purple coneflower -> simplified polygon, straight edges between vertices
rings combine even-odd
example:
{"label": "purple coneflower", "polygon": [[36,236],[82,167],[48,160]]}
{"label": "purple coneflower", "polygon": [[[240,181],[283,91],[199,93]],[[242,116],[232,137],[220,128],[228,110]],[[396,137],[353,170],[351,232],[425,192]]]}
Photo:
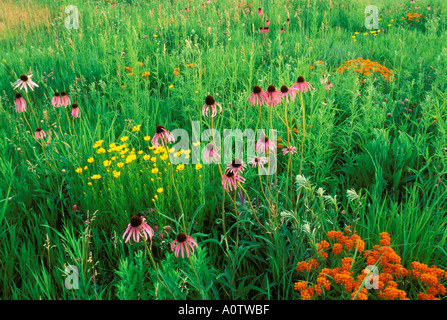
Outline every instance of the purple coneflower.
{"label": "purple coneflower", "polygon": [[284,28],[283,26],[280,30],[280,32],[281,34],[285,32]]}
{"label": "purple coneflower", "polygon": [[260,7],[257,12],[258,15],[262,15],[263,13],[262,9]]}
{"label": "purple coneflower", "polygon": [[164,148],[165,144],[165,142],[171,143],[175,142],[175,139],[171,132],[170,132],[160,125],[157,125],[156,130],[156,135],[155,133],[152,139],[152,144],[155,148],[156,147],[159,145],[159,141],[161,138],[161,144]]}
{"label": "purple coneflower", "polygon": [[276,145],[274,141],[269,140],[267,136],[263,136],[265,137],[261,138],[257,141],[256,148],[257,153],[265,153],[266,151],[267,150],[274,151]]}
{"label": "purple coneflower", "polygon": [[266,92],[260,87],[261,86],[256,85],[253,88],[253,90],[249,97],[249,103],[254,106],[259,106],[263,104],[267,104],[267,100],[268,100]]}
{"label": "purple coneflower", "polygon": [[431,10],[431,6],[429,5],[428,4],[427,10]]}
{"label": "purple coneflower", "polygon": [[80,117],[80,111],[78,105],[75,103],[74,102],[72,106],[72,110],[71,114],[73,117],[78,118]]}
{"label": "purple coneflower", "polygon": [[208,117],[208,112],[211,107],[211,111],[212,109],[211,117],[214,117],[217,113],[217,105],[220,109],[220,113],[222,112],[222,108],[215,100],[211,95],[208,95],[205,99],[205,103],[202,109],[202,112],[203,116]]}
{"label": "purple coneflower", "polygon": [[26,104],[25,100],[20,93],[16,93],[15,97],[16,97],[15,103],[16,105],[16,112],[25,112],[26,110]]}
{"label": "purple coneflower", "polygon": [[289,102],[289,96],[292,101],[295,101],[296,93],[294,89],[289,89],[286,85],[282,85],[280,89],[280,96],[286,99],[287,103]]}
{"label": "purple coneflower", "polygon": [[139,214],[132,217],[130,223],[125,231],[123,235],[123,240],[125,237],[127,233],[128,235],[125,241],[126,244],[130,239],[133,235],[133,239],[135,243],[140,241],[140,234],[142,234],[147,242],[149,236],[150,241],[151,240],[154,234],[154,230],[144,221],[144,217],[140,214]]}
{"label": "purple coneflower", "polygon": [[331,89],[333,86],[333,84],[329,81],[327,81],[326,86],[325,86],[327,90],[331,90]]}
{"label": "purple coneflower", "polygon": [[46,134],[39,126],[36,130],[35,135],[35,139],[43,139],[45,136],[46,138]]}
{"label": "purple coneflower", "polygon": [[267,102],[273,105],[277,105],[280,103],[281,99],[280,93],[277,91],[274,85],[269,85],[266,91],[265,91],[267,98]]}
{"label": "purple coneflower", "polygon": [[212,163],[213,162],[217,163],[219,160],[220,156],[215,145],[213,143],[209,143],[206,147],[206,148],[204,152],[203,158],[206,163],[210,163],[210,158]]}
{"label": "purple coneflower", "polygon": [[269,26],[270,24],[269,20],[266,20],[265,25]]}
{"label": "purple coneflower", "polygon": [[179,233],[176,238],[173,242],[171,246],[172,251],[174,251],[174,256],[178,257],[181,250],[181,255],[183,259],[184,257],[184,253],[186,250],[186,255],[189,259],[190,254],[188,246],[192,251],[193,254],[194,252],[194,247],[198,247],[197,243],[196,242],[191,236],[187,235],[184,233]]}
{"label": "purple coneflower", "polygon": [[68,96],[65,91],[62,91],[61,94],[60,100],[62,105],[65,107],[66,107],[71,104],[71,102]]}
{"label": "purple coneflower", "polygon": [[283,155],[285,155],[289,153],[293,154],[297,152],[296,149],[297,151],[296,147],[291,146],[289,147],[283,148],[282,151]]}
{"label": "purple coneflower", "polygon": [[242,183],[245,182],[245,178],[244,178],[237,173],[235,173],[231,171],[227,171],[222,177],[222,184],[225,190],[227,191],[231,191],[236,189],[238,183]]}
{"label": "purple coneflower", "polygon": [[292,88],[297,89],[297,90],[302,92],[306,92],[313,88],[311,84],[307,82],[306,82],[303,76],[299,76],[297,80],[293,85]]}
{"label": "purple coneflower", "polygon": [[59,92],[55,92],[53,97],[51,101],[51,104],[55,107],[60,107],[62,105],[61,100],[60,94]]}
{"label": "purple coneflower", "polygon": [[236,174],[243,173],[243,171],[246,167],[246,164],[243,163],[243,161],[236,158],[234,158],[231,163],[226,166],[226,172],[228,172],[230,171]]}
{"label": "purple coneflower", "polygon": [[264,166],[268,161],[266,157],[259,157],[255,156],[254,158],[249,159],[248,163],[252,165],[253,168],[255,168],[259,166],[261,168],[265,167]]}
{"label": "purple coneflower", "polygon": [[28,86],[33,92],[33,87],[39,87],[36,83],[31,80],[32,74],[28,75],[24,75],[22,74],[19,79],[15,82],[13,83],[14,87],[14,90],[18,88],[21,89],[25,89],[26,93]]}

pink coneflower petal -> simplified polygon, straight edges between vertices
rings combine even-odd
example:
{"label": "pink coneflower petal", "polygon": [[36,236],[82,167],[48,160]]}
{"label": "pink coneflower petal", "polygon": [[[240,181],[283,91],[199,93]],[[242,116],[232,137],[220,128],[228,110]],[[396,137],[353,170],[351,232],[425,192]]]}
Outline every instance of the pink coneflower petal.
{"label": "pink coneflower petal", "polygon": [[293,154],[296,153],[296,149],[297,151],[296,147],[290,146],[291,147],[287,147],[282,149],[283,155],[285,155],[289,153]]}
{"label": "pink coneflower petal", "polygon": [[26,110],[26,103],[24,99],[20,93],[16,93],[16,98],[15,102],[16,106],[16,112],[25,112]]}
{"label": "pink coneflower petal", "polygon": [[258,154],[262,153],[263,155],[266,151],[274,151],[276,145],[274,141],[269,140],[267,136],[263,136],[265,137],[259,139],[257,142],[256,146],[256,150]]}
{"label": "pink coneflower petal", "polygon": [[134,242],[138,242],[144,237],[145,241],[150,240],[151,240],[154,234],[154,232],[152,228],[144,222],[144,218],[142,215],[138,215],[131,218],[131,222],[126,229],[123,235],[123,239],[127,236],[125,243],[129,242],[131,238],[132,240],[133,238]]}
{"label": "pink coneflower petal", "polygon": [[292,85],[292,89],[296,89],[298,91],[302,92],[306,92],[312,89],[313,88],[311,84],[305,81],[304,77],[303,76],[299,76],[296,82]]}
{"label": "pink coneflower petal", "polygon": [[258,167],[263,168],[264,166],[268,161],[266,157],[254,157],[249,160],[248,163],[251,164],[253,168],[254,168]]}
{"label": "pink coneflower petal", "polygon": [[293,101],[291,102],[295,101],[295,99],[296,91],[293,89],[289,89],[287,86],[283,85],[280,89],[280,93],[281,97],[285,98],[288,104],[289,100],[289,98]]}
{"label": "pink coneflower petal", "polygon": [[220,113],[222,113],[222,108],[215,100],[211,95],[208,95],[205,99],[205,103],[202,109],[202,112],[203,116],[208,117],[208,112],[210,108],[212,112],[211,114],[211,117],[215,117],[217,113],[217,107],[221,108],[220,109]]}
{"label": "pink coneflower petal", "polygon": [[[185,250],[186,252],[186,257],[190,257],[190,254],[195,252],[194,251],[194,246],[197,246],[197,244],[192,237],[189,236],[184,233],[179,233],[177,237],[174,241],[171,246],[171,250],[174,251],[174,254],[177,258],[181,252],[181,257],[184,258],[185,256]],[[192,252],[189,251],[188,245],[189,245],[192,251]]]}
{"label": "pink coneflower petal", "polygon": [[263,104],[268,104],[268,98],[266,92],[263,90],[257,85],[256,84],[253,88],[253,90],[249,97],[249,103],[254,106],[259,106]]}
{"label": "pink coneflower petal", "polygon": [[155,148],[156,147],[160,144],[158,140],[161,140],[161,144],[164,148],[165,144],[165,142],[167,143],[171,143],[175,142],[175,139],[171,132],[170,132],[160,125],[157,125],[156,130],[156,135],[155,133],[152,140],[152,144]]}
{"label": "pink coneflower petal", "polygon": [[217,153],[217,148],[214,144],[210,143],[206,146],[203,156],[204,162],[207,163],[213,162],[216,163],[219,161],[220,156],[218,152]]}
{"label": "pink coneflower petal", "polygon": [[274,85],[269,85],[266,91],[265,91],[267,98],[267,103],[274,105],[278,105],[280,103],[281,99],[281,97],[279,93],[276,89]]}
{"label": "pink coneflower petal", "polygon": [[242,183],[245,182],[245,179],[237,173],[232,172],[234,171],[229,170],[224,174],[222,176],[222,184],[225,190],[228,191],[232,191],[236,189],[238,183]]}
{"label": "pink coneflower petal", "polygon": [[61,104],[65,107],[69,106],[71,103],[71,102],[67,94],[65,93],[67,92],[62,91],[61,94],[60,98]]}
{"label": "pink coneflower petal", "polygon": [[243,173],[243,171],[246,167],[246,164],[243,163],[243,161],[236,158],[235,157],[232,161],[232,163],[227,165],[226,167],[226,171],[230,171],[236,174]]}
{"label": "pink coneflower petal", "polygon": [[72,110],[71,115],[76,118],[79,118],[80,116],[80,111],[78,106],[75,102],[72,106]]}

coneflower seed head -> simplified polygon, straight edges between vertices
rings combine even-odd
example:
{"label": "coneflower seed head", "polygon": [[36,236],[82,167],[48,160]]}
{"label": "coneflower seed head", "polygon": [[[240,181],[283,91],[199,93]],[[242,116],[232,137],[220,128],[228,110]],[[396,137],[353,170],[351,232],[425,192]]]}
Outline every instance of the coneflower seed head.
{"label": "coneflower seed head", "polygon": [[180,243],[182,243],[186,241],[187,237],[188,236],[184,233],[179,233],[177,237],[177,241]]}
{"label": "coneflower seed head", "polygon": [[130,221],[131,226],[135,228],[136,227],[140,226],[142,223],[142,218],[138,216],[137,217],[136,215],[131,218],[131,223]]}
{"label": "coneflower seed head", "polygon": [[205,98],[205,102],[207,106],[208,105],[210,106],[215,104],[215,99],[210,95],[209,95]]}
{"label": "coneflower seed head", "polygon": [[271,93],[275,92],[276,90],[275,86],[273,85],[269,85],[267,89],[268,92]]}
{"label": "coneflower seed head", "polygon": [[282,85],[280,89],[281,92],[283,93],[287,93],[289,90],[287,86],[286,85]]}
{"label": "coneflower seed head", "polygon": [[253,87],[253,93],[257,94],[261,93],[262,90],[260,86],[256,85]]}

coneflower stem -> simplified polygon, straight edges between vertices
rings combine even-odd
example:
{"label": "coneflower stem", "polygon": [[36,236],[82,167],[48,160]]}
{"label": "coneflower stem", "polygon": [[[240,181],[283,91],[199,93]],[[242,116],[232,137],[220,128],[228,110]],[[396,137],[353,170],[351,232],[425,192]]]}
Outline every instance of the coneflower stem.
{"label": "coneflower stem", "polygon": [[229,246],[228,242],[226,226],[225,217],[225,190],[226,189],[222,188],[222,222],[224,235],[226,246],[227,251],[229,254]]}
{"label": "coneflower stem", "polygon": [[[189,261],[193,270],[193,271],[197,278],[198,288],[199,293],[201,292],[200,279],[195,269],[190,256],[188,256]],[[202,298],[204,298],[203,296],[202,294]]]}
{"label": "coneflower stem", "polygon": [[[273,111],[272,113],[273,107],[273,103],[272,103],[270,104],[269,105],[269,119],[271,132],[273,132]],[[276,167],[277,163],[276,159],[277,161],[276,155],[274,158],[276,170],[275,171],[275,191],[277,195],[277,203],[278,201],[277,182],[277,172],[278,168]],[[267,184],[269,188],[270,189],[271,189],[270,176],[270,174],[267,176]],[[270,172],[271,164],[269,160],[269,166],[268,168],[270,173]],[[269,196],[269,201],[271,204],[271,199]],[[271,192],[269,192],[269,195],[271,195]]]}
{"label": "coneflower stem", "polygon": [[59,128],[59,130],[61,134],[62,138],[63,136],[63,134],[60,121],[60,118],[57,112],[56,111],[55,107],[53,105],[53,110],[56,115],[57,120]]}
{"label": "coneflower stem", "polygon": [[[223,193],[222,200],[222,223],[225,241],[226,243],[227,251],[229,254],[229,247],[227,233],[226,229],[225,214],[225,189],[222,184],[222,195]],[[210,124],[211,128],[213,145],[215,146],[214,132],[213,117],[211,116]],[[222,180],[222,171],[220,165],[220,163],[218,163],[218,167],[220,174]]]}
{"label": "coneflower stem", "polygon": [[301,147],[301,155],[300,166],[300,170],[299,172],[301,175],[302,171],[303,157],[304,143],[306,130],[305,129],[306,124],[305,121],[305,109],[303,97],[303,93],[301,91],[300,93],[300,97],[302,108],[303,126],[303,135]]}
{"label": "coneflower stem", "polygon": [[24,112],[23,111],[23,116],[25,121],[28,125],[28,126],[30,129],[30,133],[34,132],[33,131],[33,130],[28,121],[26,117],[26,113]]}
{"label": "coneflower stem", "polygon": [[[271,221],[271,212],[270,212],[272,207],[270,202],[265,193],[261,177],[260,173],[260,169],[258,164],[258,175],[261,188],[262,193],[264,196],[266,201],[268,202],[269,206],[269,217]],[[269,188],[268,191],[271,199],[271,194]]]}
{"label": "coneflower stem", "polygon": [[66,113],[69,129],[70,135],[72,135],[71,129],[70,120],[66,106],[65,109]]}
{"label": "coneflower stem", "polygon": [[[144,241],[145,245],[146,252],[150,253],[149,254],[150,259],[153,265],[156,275],[156,276],[158,280],[165,288],[173,297],[175,299],[176,299],[175,296],[167,286],[163,283],[159,277],[158,272],[155,261],[154,260],[152,254],[150,249],[149,251],[146,241]],[[145,237],[144,236],[144,235],[140,230],[141,236]]]}
{"label": "coneflower stem", "polygon": [[[305,108],[304,104],[303,95],[301,91],[300,93],[300,98],[302,107],[303,121],[303,136],[301,146],[301,152],[300,169],[299,173],[301,176],[302,172],[303,156],[304,147],[305,135]],[[296,208],[297,208],[299,199],[300,197],[301,189],[300,189],[297,196],[296,204]]]}
{"label": "coneflower stem", "polygon": [[[287,103],[288,102],[284,101],[284,118],[286,125],[287,134],[288,146],[289,147],[291,146],[290,139],[290,133],[287,116]],[[289,176],[289,172],[291,160],[291,152],[289,151],[288,163],[287,166],[286,185],[286,209],[287,207],[288,199],[288,195],[289,191],[288,188]]]}
{"label": "coneflower stem", "polygon": [[239,182],[238,185],[244,193],[246,196],[251,208],[256,219],[260,226],[264,228],[268,234],[269,233],[270,233],[267,229],[259,220],[256,214],[256,212],[252,204],[249,196],[246,191],[241,185]]}
{"label": "coneflower stem", "polygon": [[34,109],[32,105],[28,96],[27,92],[25,92],[25,96],[29,106],[30,106],[30,108],[34,118],[35,118],[36,124],[37,127],[39,122],[34,112]]}
{"label": "coneflower stem", "polygon": [[[185,219],[185,215],[183,209],[180,197],[177,189],[176,186],[174,178],[173,167],[172,160],[170,164],[171,178],[174,190],[176,194],[180,208],[180,209],[182,216],[183,226],[185,234],[186,233],[188,233],[187,231]],[[170,154],[168,145],[166,141],[168,140],[164,141],[165,146],[168,157],[169,157],[169,153]]]}
{"label": "coneflower stem", "polygon": [[259,112],[260,122],[260,126],[261,130],[265,136],[265,131],[263,130],[262,119],[262,112],[261,105],[257,106],[259,107]]}
{"label": "coneflower stem", "polygon": [[74,121],[74,117],[72,120],[72,124],[75,135],[79,146],[80,146],[80,142],[76,131]]}

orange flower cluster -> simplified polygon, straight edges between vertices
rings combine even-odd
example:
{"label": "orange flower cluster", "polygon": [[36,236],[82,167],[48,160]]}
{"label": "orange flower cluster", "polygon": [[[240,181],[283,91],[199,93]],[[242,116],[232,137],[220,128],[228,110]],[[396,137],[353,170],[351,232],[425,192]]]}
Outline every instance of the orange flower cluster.
{"label": "orange flower cluster", "polygon": [[[408,13],[407,16],[407,21],[412,25],[414,21],[418,23],[421,21],[419,19],[423,17],[423,15],[422,14],[414,13]],[[404,18],[403,16],[402,18]]]}
{"label": "orange flower cluster", "polygon": [[407,276],[408,272],[401,264],[401,259],[392,248],[389,247],[391,240],[390,234],[384,232],[380,234],[381,239],[380,242],[381,246],[377,245],[373,246],[372,250],[366,250],[364,254],[366,261],[368,265],[374,265],[377,263],[383,266],[383,272],[388,273],[394,276],[398,277],[402,277]]}
{"label": "orange flower cluster", "polygon": [[[326,234],[329,239],[333,239],[337,241],[332,247],[332,251],[335,255],[339,255],[343,249],[350,250],[354,249],[358,252],[363,252],[364,250],[365,244],[363,240],[361,240],[359,236],[355,234],[350,235],[350,233],[346,228],[345,233],[348,235],[344,235],[342,231],[330,231]],[[322,245],[323,241],[327,243],[324,239],[317,247],[317,251],[324,260],[328,258],[328,254],[322,250],[327,249],[329,248],[326,244],[325,247]]]}
{"label": "orange flower cluster", "polygon": [[310,260],[306,262],[304,261],[297,263],[297,268],[296,266],[297,271],[309,271],[312,269],[317,269],[319,265],[317,261],[314,259],[310,259]]}
{"label": "orange flower cluster", "polygon": [[[383,78],[391,82],[394,80],[393,71],[383,66],[376,62],[374,62],[368,59],[364,59],[360,57],[355,60],[349,60],[344,63],[341,67],[333,69],[341,74],[345,72],[344,71],[352,69],[354,71],[365,76],[370,76],[374,72],[381,74]],[[363,79],[361,82],[365,81]]]}
{"label": "orange flower cluster", "polygon": [[134,70],[131,68],[127,66],[125,66],[125,69],[126,71],[129,75],[133,75],[134,74]]}
{"label": "orange flower cluster", "polygon": [[447,279],[447,272],[433,265],[429,268],[426,264],[422,264],[418,262],[411,262],[412,272],[412,277],[415,279],[420,279],[423,285],[427,286],[427,293],[420,292],[417,299],[424,300],[439,300],[436,295],[446,295],[446,290],[445,286],[438,281],[442,279]]}
{"label": "orange flower cluster", "polygon": [[[330,291],[332,287],[339,286],[355,300],[366,300],[370,297],[386,300],[410,300],[404,290],[400,289],[398,283],[408,284],[412,279],[419,281],[416,285],[421,285],[426,288],[418,294],[417,298],[421,300],[433,300],[446,295],[447,290],[441,281],[447,281],[447,272],[433,265],[429,267],[419,262],[411,262],[412,271],[405,269],[401,263],[401,258],[390,246],[392,237],[386,232],[380,233],[380,245],[374,245],[371,250],[365,250],[365,244],[358,235],[345,228],[344,232],[338,231],[328,231],[327,236],[331,241],[322,240],[316,247],[321,264],[315,258],[297,263],[297,271],[304,272],[314,272],[317,276],[315,285],[302,281],[297,282],[294,287],[303,300],[308,300]],[[356,261],[351,257],[341,257],[341,267],[329,268],[322,267],[318,273],[319,266],[328,262],[329,253],[333,253],[332,258],[338,260],[341,253],[349,254],[351,250],[363,253],[363,257],[355,253]],[[362,264],[370,266],[375,266],[382,271],[374,276],[369,268],[358,271]],[[366,290],[365,285],[371,282],[378,285],[377,290]],[[330,242],[334,242],[331,249]],[[333,290],[338,293],[341,290]],[[401,281],[406,277],[406,281]]]}

